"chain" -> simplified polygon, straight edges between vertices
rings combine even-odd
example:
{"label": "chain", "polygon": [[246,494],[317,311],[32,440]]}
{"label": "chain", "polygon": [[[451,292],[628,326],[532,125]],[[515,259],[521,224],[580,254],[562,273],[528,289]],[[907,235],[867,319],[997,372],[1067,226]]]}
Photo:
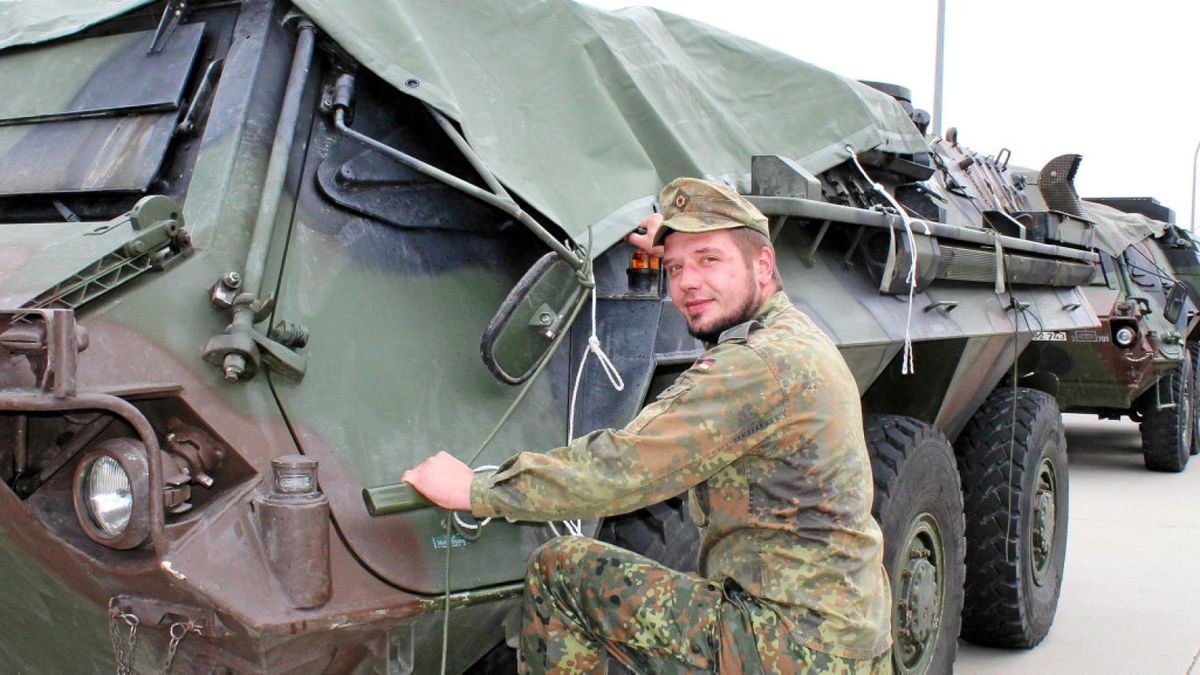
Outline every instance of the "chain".
{"label": "chain", "polygon": [[178,621],[171,624],[169,631],[170,639],[167,648],[162,669],[162,673],[169,673],[179,644],[186,635],[191,632],[200,634],[199,628],[191,619],[184,621]]}
{"label": "chain", "polygon": [[[136,615],[124,612],[117,608],[114,602],[110,601],[110,638],[113,648],[118,675],[129,675],[133,673],[134,657],[134,650],[136,645],[139,620]],[[122,622],[128,627],[128,635],[122,640],[121,627]]]}
{"label": "chain", "polygon": [[[118,675],[134,675],[134,652],[137,642],[140,620],[135,614],[124,612],[116,606],[116,597],[109,602],[109,634],[115,657]],[[200,626],[190,619],[173,622],[169,629],[169,640],[165,654],[161,672],[165,674],[170,672],[180,642],[190,633],[201,634]],[[123,635],[122,624],[128,627],[128,633]]]}

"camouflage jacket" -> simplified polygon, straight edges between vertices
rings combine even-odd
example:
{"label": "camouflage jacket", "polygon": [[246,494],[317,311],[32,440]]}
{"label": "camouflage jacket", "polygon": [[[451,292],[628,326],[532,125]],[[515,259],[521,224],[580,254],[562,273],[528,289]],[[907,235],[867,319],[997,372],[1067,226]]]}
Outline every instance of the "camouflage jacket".
{"label": "camouflage jacket", "polygon": [[747,592],[774,603],[796,639],[811,649],[846,658],[871,658],[888,649],[890,597],[882,562],[882,535],[871,515],[873,485],[856,382],[833,342],[780,292],[766,300],[753,320],[729,331],[622,430],[597,430],[547,454],[523,452],[503,463],[494,475],[476,477],[470,495],[475,515],[534,520],[576,518],[625,513],[689,490],[691,516],[701,528],[699,572],[714,581],[733,580]]}

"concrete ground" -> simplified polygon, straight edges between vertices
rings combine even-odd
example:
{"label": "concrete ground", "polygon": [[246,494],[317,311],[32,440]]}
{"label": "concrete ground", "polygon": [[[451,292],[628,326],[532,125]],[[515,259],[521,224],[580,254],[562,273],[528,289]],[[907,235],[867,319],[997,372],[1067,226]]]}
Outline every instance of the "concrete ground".
{"label": "concrete ground", "polygon": [[1200,675],[1200,456],[1194,456],[1183,474],[1160,474],[1144,470],[1136,423],[1105,421],[1082,415],[1066,415],[1070,467],[1069,532],[1064,580],[1054,625],[1041,645],[1029,651],[998,650],[961,643],[954,672],[967,674],[1060,673],[1154,673]]}

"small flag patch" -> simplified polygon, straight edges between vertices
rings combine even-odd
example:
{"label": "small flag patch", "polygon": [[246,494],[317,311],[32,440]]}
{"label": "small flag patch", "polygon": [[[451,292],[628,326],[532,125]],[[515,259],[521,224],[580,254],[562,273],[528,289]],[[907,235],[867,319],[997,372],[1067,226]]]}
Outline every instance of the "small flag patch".
{"label": "small flag patch", "polygon": [[696,361],[693,367],[696,369],[703,371],[706,371],[716,362],[712,359],[701,359]]}

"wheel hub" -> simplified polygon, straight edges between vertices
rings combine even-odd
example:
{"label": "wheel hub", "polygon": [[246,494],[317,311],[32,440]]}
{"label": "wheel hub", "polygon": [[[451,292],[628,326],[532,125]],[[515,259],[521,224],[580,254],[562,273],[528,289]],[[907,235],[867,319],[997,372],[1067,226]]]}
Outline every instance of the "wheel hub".
{"label": "wheel hub", "polygon": [[1056,507],[1055,503],[1056,481],[1053,466],[1048,460],[1043,460],[1039,471],[1037,490],[1034,498],[1033,525],[1031,534],[1032,560],[1034,581],[1040,585],[1044,581],[1051,566],[1056,525]]}
{"label": "wheel hub", "polygon": [[[1179,447],[1190,449],[1190,445],[1192,433],[1192,422],[1191,399],[1188,383],[1185,381],[1181,388],[1181,393],[1179,397]],[[1185,455],[1189,453],[1184,452]]]}
{"label": "wheel hub", "polygon": [[941,568],[944,564],[944,550],[936,522],[930,515],[924,513],[913,525],[904,543],[906,554],[900,562],[895,588],[898,601],[893,619],[896,631],[897,664],[902,672],[922,672],[932,658],[940,624],[943,597]]}

